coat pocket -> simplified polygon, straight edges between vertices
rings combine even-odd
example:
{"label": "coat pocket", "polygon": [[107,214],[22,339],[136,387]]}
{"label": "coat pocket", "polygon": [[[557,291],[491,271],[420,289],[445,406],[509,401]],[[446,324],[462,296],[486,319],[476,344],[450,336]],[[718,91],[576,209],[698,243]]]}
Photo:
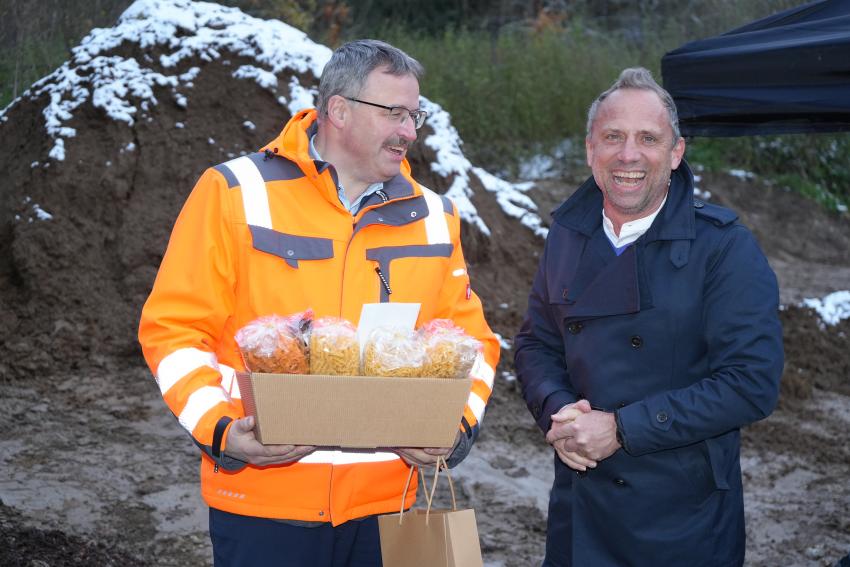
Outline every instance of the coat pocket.
{"label": "coat pocket", "polygon": [[267,228],[249,225],[253,243],[253,247],[257,250],[280,257],[291,267],[298,268],[298,260],[318,260],[333,258],[333,243],[331,239],[313,237],[299,236],[275,231]]}
{"label": "coat pocket", "polygon": [[711,457],[707,445],[705,441],[674,450],[680,466],[695,494],[700,501],[706,498],[719,487],[716,482],[711,463]]}

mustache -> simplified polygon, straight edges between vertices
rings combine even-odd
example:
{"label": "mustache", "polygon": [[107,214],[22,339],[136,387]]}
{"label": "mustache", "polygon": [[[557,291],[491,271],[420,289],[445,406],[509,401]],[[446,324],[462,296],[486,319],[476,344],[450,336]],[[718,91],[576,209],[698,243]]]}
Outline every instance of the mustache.
{"label": "mustache", "polygon": [[396,136],[395,137],[389,138],[384,142],[384,146],[394,146],[403,147],[406,151],[410,146],[410,141],[400,137]]}

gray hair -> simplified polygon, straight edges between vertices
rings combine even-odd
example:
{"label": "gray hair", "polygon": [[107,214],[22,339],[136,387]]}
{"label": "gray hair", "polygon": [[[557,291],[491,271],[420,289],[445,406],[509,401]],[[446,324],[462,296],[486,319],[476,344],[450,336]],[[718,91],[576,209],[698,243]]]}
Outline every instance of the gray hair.
{"label": "gray hair", "polygon": [[658,95],[668,112],[673,135],[673,144],[681,137],[678,121],[678,113],[672,96],[654,80],[650,71],[642,67],[624,69],[617,80],[610,88],[599,95],[589,108],[587,123],[587,135],[590,136],[593,124],[599,109],[601,102],[614,92],[620,89],[632,89],[649,90]]}
{"label": "gray hair", "polygon": [[327,115],[329,99],[335,95],[354,97],[359,95],[369,74],[377,68],[384,68],[385,72],[395,76],[413,75],[418,81],[424,74],[424,69],[420,63],[401,50],[385,42],[371,39],[365,39],[349,42],[336,49],[323,70],[320,81],[317,106],[320,117]]}

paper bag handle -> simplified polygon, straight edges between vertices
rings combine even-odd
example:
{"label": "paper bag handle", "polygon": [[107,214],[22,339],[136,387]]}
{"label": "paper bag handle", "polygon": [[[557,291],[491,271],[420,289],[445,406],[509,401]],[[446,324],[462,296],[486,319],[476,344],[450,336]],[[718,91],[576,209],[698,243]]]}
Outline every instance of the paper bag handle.
{"label": "paper bag handle", "polygon": [[[429,522],[429,518],[440,470],[444,470],[448,479],[452,502],[452,510],[457,511],[456,498],[453,483],[448,466],[443,456],[438,456],[437,462],[435,468],[433,480],[429,494],[427,483],[421,467],[419,469],[423,491],[427,503],[426,516],[426,526]],[[404,506],[404,501],[413,473],[415,467],[411,465],[402,495],[399,519],[400,526],[403,522]]]}

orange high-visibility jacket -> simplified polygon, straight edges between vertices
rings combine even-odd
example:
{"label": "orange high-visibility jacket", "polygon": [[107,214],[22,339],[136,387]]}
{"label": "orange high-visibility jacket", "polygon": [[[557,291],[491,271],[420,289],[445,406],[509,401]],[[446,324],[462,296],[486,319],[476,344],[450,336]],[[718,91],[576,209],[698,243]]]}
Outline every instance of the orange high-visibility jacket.
{"label": "orange high-visibility jacket", "polygon": [[[353,518],[398,510],[409,467],[392,452],[354,452],[318,450],[291,465],[230,467],[222,453],[229,423],[245,415],[234,371],[244,369],[234,337],[237,330],[257,317],[272,314],[286,315],[312,308],[316,316],[338,316],[357,324],[363,304],[389,301],[422,303],[417,326],[434,318],[449,318],[485,345],[473,369],[473,385],[459,429],[473,441],[492,388],[500,345],[484,319],[481,302],[471,290],[461,247],[459,215],[451,201],[415,183],[405,160],[401,173],[385,183],[382,190],[370,196],[355,217],[339,203],[334,167],[308,157],[309,136],[315,131],[316,110],[298,112],[263,152],[242,156],[205,171],[179,214],[151,294],[143,309],[138,339],[168,406],[202,451],[201,492],[208,506],[243,515],[339,524]],[[407,507],[415,501],[415,482],[404,500]],[[375,270],[379,267],[391,294]]]}

